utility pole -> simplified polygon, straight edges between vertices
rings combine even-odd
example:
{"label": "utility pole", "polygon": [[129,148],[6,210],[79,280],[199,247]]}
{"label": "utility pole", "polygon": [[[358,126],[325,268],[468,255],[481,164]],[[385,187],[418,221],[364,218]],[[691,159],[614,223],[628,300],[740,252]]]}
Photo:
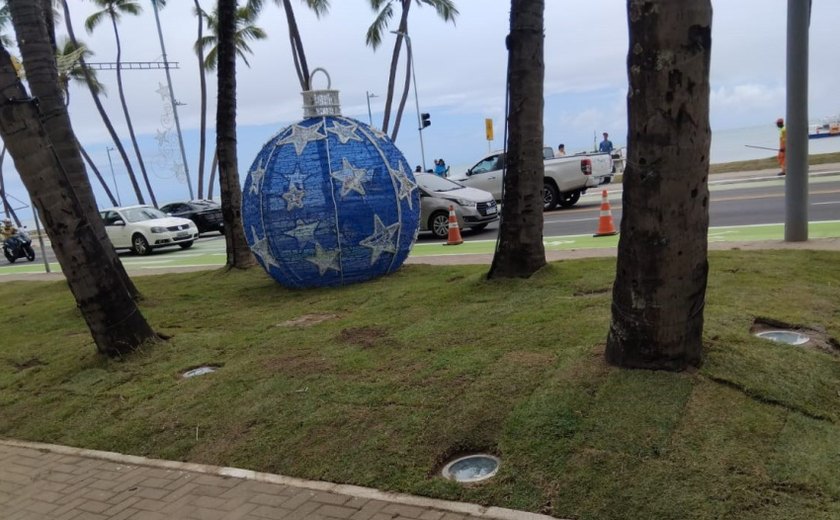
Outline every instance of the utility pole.
{"label": "utility pole", "polygon": [[164,43],[159,17],[158,8],[158,0],[151,0],[153,7],[164,65],[164,68],[167,81],[175,124],[178,137],[181,155],[189,193],[191,201],[194,198],[193,190],[185,151],[185,150],[177,109],[177,105],[174,94]]}
{"label": "utility pole", "polygon": [[115,149],[109,146],[106,146],[107,153],[109,162],[110,170],[112,174],[112,180],[113,182],[118,204],[121,206],[121,201],[119,193],[117,184],[115,178],[114,170],[110,152]]}
{"label": "utility pole", "polygon": [[369,117],[369,123],[372,128],[373,125],[372,120],[372,116],[370,100],[371,98],[378,97],[375,93],[371,93],[367,91],[366,90],[367,104],[368,111]]}
{"label": "utility pole", "polygon": [[809,32],[811,1],[795,0],[788,0],[786,71],[787,94],[786,99],[786,160],[785,203],[786,214],[785,227],[785,241],[790,242],[808,241],[808,64]]}

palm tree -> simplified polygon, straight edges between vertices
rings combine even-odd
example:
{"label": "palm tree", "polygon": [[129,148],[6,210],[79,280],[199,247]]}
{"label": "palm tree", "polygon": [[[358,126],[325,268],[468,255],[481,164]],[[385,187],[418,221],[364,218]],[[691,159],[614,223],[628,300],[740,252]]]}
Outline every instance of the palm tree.
{"label": "palm tree", "polygon": [[[397,68],[402,48],[403,35],[408,34],[408,18],[412,0],[374,0],[369,0],[371,8],[378,14],[367,31],[366,43],[375,50],[381,45],[383,32],[387,27],[394,14],[394,4],[398,3],[401,8],[400,20],[391,60],[382,127],[383,132],[388,132],[390,116],[394,95]],[[459,13],[452,0],[413,0],[418,6],[425,4],[434,7],[439,17],[446,21],[454,22],[456,17]],[[406,70],[403,89],[391,136],[391,140],[396,140],[402,116],[408,95],[410,83],[412,60],[406,60]]]}
{"label": "palm tree", "polygon": [[[84,56],[80,56],[78,63],[80,68],[85,78],[94,103],[101,118],[126,168],[126,171],[133,188],[138,203],[142,204],[146,203],[127,153],[108,116],[99,98],[96,79],[92,70],[85,65]],[[63,8],[65,23],[69,38],[73,44],[78,46],[78,41],[75,36],[72,24],[67,0],[61,0]]]}
{"label": "palm tree", "polygon": [[[106,240],[104,228],[92,203],[92,193],[86,179],[67,111],[62,99],[55,59],[55,53],[48,26],[52,18],[44,9],[49,9],[49,4],[40,0],[17,0],[9,5],[32,92],[28,93],[16,75],[6,47],[0,48],[0,81],[5,86],[4,94],[10,101],[0,115],[0,135],[6,144],[34,204],[41,216],[66,279],[100,353],[111,356],[122,356],[148,342],[154,341],[158,338],[139,310],[121,276],[119,260]],[[37,104],[32,102],[33,97],[39,100]]]}
{"label": "palm tree", "polygon": [[219,160],[220,193],[222,201],[222,211],[224,220],[228,268],[245,268],[253,266],[256,262],[248,246],[242,225],[241,212],[242,195],[237,164],[236,133],[236,84],[237,30],[238,12],[236,0],[219,0],[216,28],[218,42],[214,56],[217,61],[218,95],[216,120],[217,124],[217,151]]}
{"label": "palm tree", "polygon": [[[203,199],[204,172],[206,149],[207,93],[206,74],[206,70],[204,66],[204,54],[203,49],[196,45],[195,51],[199,66],[200,84],[200,122],[199,145],[199,156],[198,175],[197,179],[198,187],[197,191],[199,199]],[[204,21],[206,14],[202,8],[198,0],[194,0],[195,7],[194,12],[198,21],[196,42],[201,41],[203,37]]]}
{"label": "palm tree", "polygon": [[613,289],[612,320],[607,341],[606,358],[612,364],[633,368],[680,370],[700,363],[708,266],[707,255],[708,203],[709,199],[707,181],[711,132],[709,123],[710,69],[712,11],[711,0],[676,2],[669,0],[628,1],[629,49],[627,61],[629,81],[628,110],[628,160],[624,175],[622,200],[624,211],[621,222],[616,278]]}
{"label": "palm tree", "polygon": [[[299,29],[297,25],[291,0],[274,0],[274,3],[283,7],[287,23],[289,37],[295,69],[297,74],[302,91],[306,91],[311,90],[309,70]],[[329,0],[301,0],[315,13],[317,17],[326,14],[329,9]],[[256,13],[262,10],[263,0],[248,0],[248,7]]]}
{"label": "palm tree", "polygon": [[[195,0],[197,7],[207,26],[208,34],[199,36],[194,47],[199,60],[199,66],[202,83],[202,137],[205,133],[204,126],[206,124],[206,98],[205,75],[208,70],[215,70],[217,65],[219,20],[217,8],[211,13],[201,10],[197,0]],[[265,39],[267,36],[264,30],[254,24],[259,11],[250,5],[236,9],[234,40],[236,48],[236,54],[250,67],[247,57],[252,52],[248,42]],[[208,195],[212,200],[218,154],[214,149],[213,159],[207,191]],[[201,189],[201,181],[199,181],[199,194]]]}
{"label": "palm tree", "polygon": [[121,43],[117,23],[123,14],[139,15],[142,10],[139,4],[134,0],[91,0],[102,9],[87,17],[85,24],[87,30],[90,34],[106,17],[110,19],[115,36],[116,48],[116,73],[119,95],[128,130],[147,190],[153,205],[158,206],[141,154],[134,131],[124,93],[120,63],[121,63]]}
{"label": "palm tree", "polygon": [[501,221],[497,248],[487,277],[494,278],[528,277],[546,264],[542,235],[543,223],[543,200],[542,196],[544,169],[542,157],[543,132],[544,48],[544,0],[511,0],[510,33],[507,38],[509,99],[508,104],[508,137]]}

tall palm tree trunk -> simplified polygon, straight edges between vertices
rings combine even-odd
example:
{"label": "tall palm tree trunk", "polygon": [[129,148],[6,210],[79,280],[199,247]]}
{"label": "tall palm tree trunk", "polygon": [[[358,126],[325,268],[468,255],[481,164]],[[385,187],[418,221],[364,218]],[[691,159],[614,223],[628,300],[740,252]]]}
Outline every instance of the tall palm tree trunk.
{"label": "tall palm tree trunk", "polygon": [[[15,162],[16,167],[42,219],[71,291],[86,322],[99,352],[111,356],[126,354],[157,337],[139,310],[114,263],[113,248],[99,236],[105,232],[99,217],[78,194],[74,179],[86,179],[83,166],[77,150],[75,159],[71,158],[68,148],[75,148],[76,139],[60,95],[54,48],[49,42],[43,9],[37,0],[19,0],[10,4],[13,19],[24,64],[34,97],[29,95],[16,75],[9,54],[0,48],[0,82],[6,86],[0,106],[0,134]],[[80,193],[90,198],[90,187],[85,180]],[[56,137],[63,137],[65,142],[57,141]]]}
{"label": "tall palm tree trunk", "polygon": [[297,74],[303,91],[307,91],[311,89],[308,65],[306,59],[302,40],[290,0],[282,0],[283,6],[286,16],[293,58]]}
{"label": "tall palm tree trunk", "polygon": [[[398,107],[397,114],[394,120],[394,124],[391,136],[391,141],[396,141],[408,96],[411,83],[412,72],[412,68],[414,64],[413,49],[410,45],[406,45],[407,50],[407,54],[405,74],[403,89]],[[406,26],[399,28],[401,32],[408,34],[407,21],[406,19]]]}
{"label": "tall palm tree trunk", "polygon": [[606,356],[609,362],[623,367],[678,370],[700,363],[708,266],[707,257],[708,207],[709,199],[707,182],[711,133],[709,122],[710,68],[712,11],[711,0],[676,2],[668,0],[629,0],[628,5],[629,32],[628,73],[628,159],[624,175],[622,200],[624,211],[621,223],[616,278],[613,289],[612,320],[607,341]]}
{"label": "tall palm tree trunk", "polygon": [[81,144],[77,142],[79,150],[85,161],[93,172],[106,194],[110,201],[112,206],[117,206],[118,203],[94,162]]}
{"label": "tall palm tree trunk", "polygon": [[[196,46],[196,53],[198,61],[200,85],[200,122],[199,145],[198,180],[198,188],[197,193],[199,199],[203,199],[204,172],[206,148],[206,128],[207,96],[206,73],[203,50],[200,46]],[[198,36],[197,41],[201,41],[203,37],[203,26],[204,18],[203,11],[198,0],[194,0],[195,7],[198,20]]]}
{"label": "tall palm tree trunk", "polygon": [[20,227],[21,223],[11,205],[8,201],[5,191],[5,188],[3,172],[3,165],[6,153],[6,147],[4,143],[0,152],[0,201],[2,204],[5,218],[13,218],[17,226]]}
{"label": "tall palm tree trunk", "polygon": [[529,277],[546,263],[542,238],[543,222],[543,200],[542,195],[544,172],[542,149],[544,141],[543,114],[544,64],[544,0],[511,0],[511,29],[507,38],[508,56],[508,85],[509,91],[507,159],[502,206],[502,216],[497,247],[488,275],[489,278]]}
{"label": "tall palm tree trunk", "polygon": [[[389,78],[385,100],[382,128],[382,132],[388,132],[395,88],[396,76],[399,59],[404,37],[400,34],[397,34],[393,49],[389,74]],[[411,0],[400,0],[402,9],[399,27],[401,33],[407,26],[407,22],[410,6],[411,8]]]}
{"label": "tall palm tree trunk", "polygon": [[[83,58],[80,57],[79,63],[84,75],[95,105],[100,116],[107,129],[116,148],[125,165],[127,174],[132,185],[138,204],[146,204],[129,158],[102,104],[94,84],[93,78]],[[70,40],[77,49],[78,45],[72,25],[69,8],[66,0],[62,0],[64,15],[64,21]]]}
{"label": "tall palm tree trunk", "polygon": [[235,28],[236,0],[219,0],[218,5],[219,20],[218,41],[218,71],[217,144],[222,212],[225,225],[225,232],[228,268],[245,268],[253,266],[256,262],[248,247],[242,224],[241,211],[242,196],[237,165],[236,106],[236,71]]}
{"label": "tall palm tree trunk", "polygon": [[124,93],[121,70],[121,43],[115,16],[111,12],[111,19],[116,41],[116,75],[120,100],[126,123],[139,166],[152,204],[156,207],[158,206],[142,157],[132,124]]}
{"label": "tall palm tree trunk", "polygon": [[211,162],[211,166],[209,179],[208,186],[208,199],[212,200],[215,184],[215,180],[218,164],[218,150],[214,147],[213,157]]}

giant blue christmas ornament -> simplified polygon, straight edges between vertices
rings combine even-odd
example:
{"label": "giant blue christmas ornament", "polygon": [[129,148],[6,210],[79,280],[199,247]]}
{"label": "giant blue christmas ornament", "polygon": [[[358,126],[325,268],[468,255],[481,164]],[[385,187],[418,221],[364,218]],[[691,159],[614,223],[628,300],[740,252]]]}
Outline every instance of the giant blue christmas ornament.
{"label": "giant blue christmas ornament", "polygon": [[408,255],[419,230],[419,192],[409,166],[402,154],[385,134],[359,121],[339,115],[337,91],[304,91],[306,119],[285,128],[265,144],[253,163],[245,181],[243,199],[243,223],[250,248],[261,265],[273,278],[286,287],[300,288],[344,285],[368,280],[398,270]]}

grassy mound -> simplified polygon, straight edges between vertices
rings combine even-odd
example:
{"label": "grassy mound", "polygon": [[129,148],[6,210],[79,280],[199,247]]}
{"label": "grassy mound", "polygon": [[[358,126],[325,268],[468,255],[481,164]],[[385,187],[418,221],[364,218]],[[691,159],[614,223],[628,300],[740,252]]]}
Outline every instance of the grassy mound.
{"label": "grassy mound", "polygon": [[[615,258],[555,262],[529,280],[487,282],[481,266],[406,266],[395,275],[357,286],[301,292],[282,289],[259,270],[226,273],[219,271],[137,278],[145,297],[142,310],[157,329],[174,337],[121,361],[99,359],[84,325],[63,283],[10,282],[0,284],[0,316],[4,325],[0,350],[0,432],[2,436],[164,458],[232,466],[580,518],[839,518],[840,510],[840,358],[832,353],[775,344],[749,335],[756,317],[823,329],[829,337],[840,338],[840,315],[837,311],[840,253],[803,251],[737,252],[712,252],[706,314],[704,366],[691,373],[628,371],[607,366],[603,359]],[[463,488],[436,475],[441,464],[455,455],[480,450],[496,453],[504,460],[499,474],[486,484]],[[219,365],[218,372],[190,379],[179,377],[184,370],[206,364]]]}

